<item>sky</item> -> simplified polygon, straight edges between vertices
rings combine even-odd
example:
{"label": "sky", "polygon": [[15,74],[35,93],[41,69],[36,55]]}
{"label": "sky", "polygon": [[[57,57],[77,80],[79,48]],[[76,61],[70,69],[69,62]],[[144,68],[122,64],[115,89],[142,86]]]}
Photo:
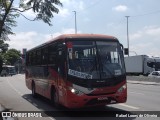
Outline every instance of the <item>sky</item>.
{"label": "sky", "polygon": [[[36,21],[32,22],[27,20],[22,16],[16,19],[17,23],[17,27],[13,28],[13,32],[17,34],[10,36],[10,41],[7,41],[10,47],[22,51],[23,48],[26,48],[28,50],[49,40],[59,35],[64,34],[68,34],[75,33],[75,15],[73,11],[76,11],[77,25],[77,33],[98,34],[102,34],[114,36],[121,42],[126,49],[127,47],[127,18],[124,16],[130,16],[128,19],[129,41],[130,55],[147,55],[156,57],[160,57],[160,10],[159,6],[160,4],[160,0],[60,0],[64,7],[59,7],[59,13],[54,15],[52,21],[53,27],[46,24],[41,21]],[[35,15],[31,10],[24,13],[25,16],[31,19],[35,18],[34,17]],[[20,0],[15,0],[14,5],[18,7],[18,1]]]}

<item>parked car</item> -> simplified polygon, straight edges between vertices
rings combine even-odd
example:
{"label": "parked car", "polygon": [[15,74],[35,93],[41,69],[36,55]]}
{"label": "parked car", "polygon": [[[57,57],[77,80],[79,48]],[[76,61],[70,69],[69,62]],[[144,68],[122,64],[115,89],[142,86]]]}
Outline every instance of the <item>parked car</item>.
{"label": "parked car", "polygon": [[156,78],[160,78],[160,71],[155,71],[151,72],[148,76],[149,77]]}

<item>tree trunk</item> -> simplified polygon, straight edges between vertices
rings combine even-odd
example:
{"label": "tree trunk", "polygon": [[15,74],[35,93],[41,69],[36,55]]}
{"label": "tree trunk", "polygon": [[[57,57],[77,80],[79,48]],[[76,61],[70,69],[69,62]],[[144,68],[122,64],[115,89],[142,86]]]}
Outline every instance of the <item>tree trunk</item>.
{"label": "tree trunk", "polygon": [[[8,7],[7,6],[3,6],[5,7],[5,15],[4,15],[2,20],[0,22],[0,39],[2,36],[2,32],[4,24],[8,14],[9,14],[10,10],[14,0],[10,0],[10,3]],[[2,0],[3,4],[6,4],[5,1],[6,3],[6,0]]]}

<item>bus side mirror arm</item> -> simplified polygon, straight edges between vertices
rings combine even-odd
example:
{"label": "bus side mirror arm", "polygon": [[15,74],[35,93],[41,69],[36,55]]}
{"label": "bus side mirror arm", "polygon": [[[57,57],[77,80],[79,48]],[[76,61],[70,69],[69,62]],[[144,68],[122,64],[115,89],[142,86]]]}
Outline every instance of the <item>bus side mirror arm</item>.
{"label": "bus side mirror arm", "polygon": [[120,42],[120,45],[123,51],[124,48],[122,44]]}

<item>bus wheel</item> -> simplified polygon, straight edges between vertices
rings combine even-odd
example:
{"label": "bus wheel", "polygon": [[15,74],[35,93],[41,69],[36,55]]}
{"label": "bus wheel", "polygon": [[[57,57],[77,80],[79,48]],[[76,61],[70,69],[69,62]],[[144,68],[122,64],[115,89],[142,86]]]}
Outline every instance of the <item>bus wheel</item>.
{"label": "bus wheel", "polygon": [[58,95],[56,91],[57,90],[52,90],[51,95],[51,102],[54,107],[59,108],[60,106],[58,100]]}
{"label": "bus wheel", "polygon": [[35,90],[35,84],[33,82],[32,87],[32,95],[35,99],[37,96],[37,94]]}

